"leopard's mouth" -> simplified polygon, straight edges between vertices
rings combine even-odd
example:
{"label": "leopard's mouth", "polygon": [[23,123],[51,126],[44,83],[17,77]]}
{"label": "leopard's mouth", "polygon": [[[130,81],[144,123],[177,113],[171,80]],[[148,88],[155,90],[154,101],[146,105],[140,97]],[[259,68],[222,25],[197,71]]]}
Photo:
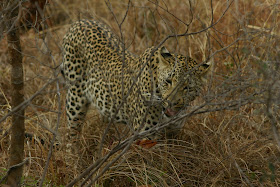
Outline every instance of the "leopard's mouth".
{"label": "leopard's mouth", "polygon": [[178,114],[184,107],[184,105],[182,105],[182,104],[178,102],[174,103],[170,102],[165,102],[164,104],[163,102],[164,110],[164,114],[168,117],[172,117]]}
{"label": "leopard's mouth", "polygon": [[172,117],[176,115],[176,113],[177,115],[180,110],[177,110],[173,108],[169,107],[165,109],[164,114],[168,117]]}

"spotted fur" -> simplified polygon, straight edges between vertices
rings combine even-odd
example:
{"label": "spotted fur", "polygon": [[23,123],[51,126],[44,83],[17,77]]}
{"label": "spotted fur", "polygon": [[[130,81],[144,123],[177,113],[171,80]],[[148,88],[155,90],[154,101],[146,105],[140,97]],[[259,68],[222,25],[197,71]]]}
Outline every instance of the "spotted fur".
{"label": "spotted fur", "polygon": [[[209,64],[198,65],[198,63],[189,57],[171,53],[164,47],[157,49],[153,47],[147,49],[140,56],[136,56],[126,50],[123,50],[122,44],[116,35],[105,25],[96,21],[82,20],[74,23],[64,38],[63,45],[64,53],[63,58],[62,71],[68,84],[68,89],[66,101],[66,110],[69,124],[72,131],[72,136],[75,136],[80,130],[89,105],[93,105],[102,115],[109,120],[114,120],[114,123],[123,122],[132,127],[131,129],[141,131],[148,130],[152,127],[171,117],[179,111],[184,108],[199,95],[202,85],[201,77],[209,70]],[[169,115],[167,111],[172,111]]]}

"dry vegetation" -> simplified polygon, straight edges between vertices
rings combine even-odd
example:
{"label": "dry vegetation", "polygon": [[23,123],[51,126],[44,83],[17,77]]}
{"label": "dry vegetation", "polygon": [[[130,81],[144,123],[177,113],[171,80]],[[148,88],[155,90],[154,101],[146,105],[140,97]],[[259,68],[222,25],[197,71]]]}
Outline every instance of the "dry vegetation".
{"label": "dry vegetation", "polygon": [[[279,153],[277,134],[279,93],[277,92],[279,76],[277,73],[280,54],[279,41],[280,33],[279,4],[272,0],[264,0],[232,1],[220,1],[214,0],[211,8],[211,1],[188,1],[170,0],[150,1],[136,0],[131,3],[125,20],[121,28],[122,34],[129,50],[136,54],[143,52],[147,47],[159,44],[167,35],[184,33],[187,28],[189,33],[201,30],[211,25],[211,15],[213,9],[213,21],[218,23],[204,32],[184,37],[172,37],[163,44],[171,51],[181,53],[202,61],[211,55],[214,62],[212,72],[202,96],[195,101],[189,111],[205,103],[208,104],[188,117],[180,134],[175,140],[163,140],[151,149],[142,149],[134,145],[95,182],[95,186],[235,186],[278,186],[280,182]],[[43,186],[64,186],[74,179],[81,169],[66,165],[65,157],[73,157],[74,162],[79,160],[65,150],[66,117],[64,108],[65,90],[62,78],[58,84],[55,79],[58,74],[58,67],[61,62],[61,45],[63,36],[73,21],[83,18],[100,20],[106,23],[120,36],[120,31],[116,20],[122,20],[127,10],[127,1],[112,1],[109,7],[102,1],[76,1],[68,0],[62,1],[52,0],[43,12],[52,22],[52,28],[46,27],[41,31],[23,29],[21,39],[25,77],[25,94],[26,100],[39,91],[26,109],[25,123],[27,132],[37,137],[31,140],[27,139],[25,146],[25,158],[29,159],[24,168],[23,186],[37,186],[43,174],[56,125],[59,124],[57,140],[59,144],[54,147]],[[80,167],[85,168],[97,160],[99,145],[107,125],[96,112],[92,111],[87,117],[81,141]],[[10,71],[7,54],[7,42],[3,33],[0,45],[0,117],[5,116],[11,108]],[[6,173],[8,164],[9,134],[11,121],[9,117],[0,123],[0,131],[2,135],[0,141],[0,179]],[[101,150],[102,156],[106,155],[114,146],[118,145],[119,131],[126,130],[126,127],[115,127],[106,134],[105,142]],[[108,159],[105,164],[116,158],[118,153]],[[96,174],[101,173],[103,165]],[[184,23],[189,24],[188,28]]]}

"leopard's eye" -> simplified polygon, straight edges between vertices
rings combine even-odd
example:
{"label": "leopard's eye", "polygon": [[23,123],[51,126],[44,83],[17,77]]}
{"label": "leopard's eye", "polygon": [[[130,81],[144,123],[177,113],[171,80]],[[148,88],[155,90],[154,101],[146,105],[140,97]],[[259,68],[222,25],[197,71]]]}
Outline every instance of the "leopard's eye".
{"label": "leopard's eye", "polygon": [[170,79],[166,79],[166,81],[168,84],[172,84],[172,80]]}

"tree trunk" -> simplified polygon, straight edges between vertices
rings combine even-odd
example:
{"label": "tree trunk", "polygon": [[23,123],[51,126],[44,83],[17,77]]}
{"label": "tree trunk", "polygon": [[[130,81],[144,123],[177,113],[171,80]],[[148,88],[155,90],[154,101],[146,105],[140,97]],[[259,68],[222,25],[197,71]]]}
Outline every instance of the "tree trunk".
{"label": "tree trunk", "polygon": [[[24,101],[24,85],[23,72],[22,57],[20,41],[19,30],[16,22],[9,25],[14,27],[10,30],[7,35],[8,43],[8,49],[9,61],[12,67],[11,72],[12,96],[12,108],[16,107]],[[10,152],[9,153],[9,165],[10,167],[20,163],[23,161],[24,153],[24,134],[25,130],[24,121],[24,106],[18,110],[12,115],[11,140]],[[23,171],[23,165],[18,167],[14,167],[10,169],[7,179],[7,184],[11,186],[19,186],[21,178]],[[15,21],[18,14],[18,5],[17,8],[13,7],[11,14],[11,20]]]}

